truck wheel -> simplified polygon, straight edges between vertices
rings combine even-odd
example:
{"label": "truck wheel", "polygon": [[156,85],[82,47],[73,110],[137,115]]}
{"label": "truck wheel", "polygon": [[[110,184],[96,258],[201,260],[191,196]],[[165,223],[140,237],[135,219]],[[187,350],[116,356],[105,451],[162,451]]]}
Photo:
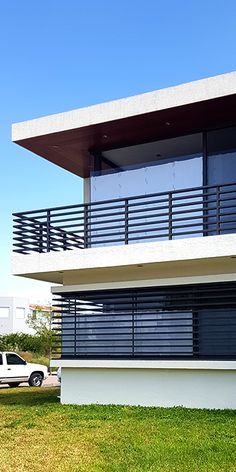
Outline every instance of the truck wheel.
{"label": "truck wheel", "polygon": [[17,382],[13,382],[8,384],[10,386],[8,387],[14,388],[19,386],[19,383]]}
{"label": "truck wheel", "polygon": [[42,385],[43,379],[43,375],[39,372],[33,372],[30,377],[28,382],[30,386],[35,387],[40,387]]}

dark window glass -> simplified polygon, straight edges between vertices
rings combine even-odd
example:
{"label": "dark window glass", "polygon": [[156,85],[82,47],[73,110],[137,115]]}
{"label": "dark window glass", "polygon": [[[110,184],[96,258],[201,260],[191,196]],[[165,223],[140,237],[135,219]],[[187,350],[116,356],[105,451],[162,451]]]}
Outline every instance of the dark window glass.
{"label": "dark window glass", "polygon": [[[235,233],[236,229],[236,221],[235,217],[236,211],[236,186],[234,183],[236,180],[236,127],[229,128],[207,132],[207,146],[208,156],[207,163],[208,169],[207,173],[208,177],[208,185],[221,186],[213,190],[209,189],[209,196],[207,200],[208,211],[207,212],[208,219],[207,226],[208,235],[215,234],[216,227],[218,227],[218,234],[222,234]],[[217,196],[213,193],[218,191]]]}
{"label": "dark window glass", "polygon": [[208,168],[208,185],[221,184],[225,184],[234,182],[236,178],[236,127],[227,128],[208,132],[207,135]]}
{"label": "dark window glass", "polygon": [[73,326],[69,323],[64,324],[65,330],[63,334],[62,344],[64,353],[70,351],[70,341],[76,349],[77,354],[83,355],[96,353],[99,355],[111,354],[116,355],[125,355],[130,356],[139,354],[143,356],[152,355],[156,355],[160,357],[167,355],[171,357],[176,355],[187,356],[192,355],[193,351],[193,319],[192,312],[181,311],[161,312],[154,310],[151,312],[140,312],[132,313],[132,305],[129,306],[130,311],[115,311],[111,313],[92,312],[89,314],[82,311],[77,319],[76,340],[76,347],[72,340],[75,333]]}
{"label": "dark window glass", "polygon": [[198,316],[198,323],[199,353],[203,356],[221,356],[223,357],[229,355],[235,356],[236,352],[236,309],[216,309],[200,310]]}
{"label": "dark window glass", "polygon": [[2,358],[2,354],[0,354],[0,365],[4,364],[3,363]]}
{"label": "dark window glass", "polygon": [[25,365],[25,361],[15,354],[6,354],[7,362],[8,365]]}

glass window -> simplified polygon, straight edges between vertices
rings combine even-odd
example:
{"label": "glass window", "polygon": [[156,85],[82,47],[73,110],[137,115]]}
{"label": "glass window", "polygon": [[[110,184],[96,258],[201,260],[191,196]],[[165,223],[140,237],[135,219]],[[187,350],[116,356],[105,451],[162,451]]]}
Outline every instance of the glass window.
{"label": "glass window", "polygon": [[236,325],[235,326],[236,313],[235,309],[226,308],[222,310],[223,309],[213,308],[215,309],[200,310],[198,317],[198,334],[199,352],[204,356],[223,356],[235,356]]}
{"label": "glass window", "polygon": [[8,318],[10,313],[10,308],[8,307],[0,307],[0,318]]}
{"label": "glass window", "polygon": [[223,129],[211,131],[207,133],[207,142],[208,164],[208,185],[223,184],[231,183],[235,181],[236,173],[236,127],[231,127]]}
{"label": "glass window", "polygon": [[25,317],[25,308],[23,308],[17,307],[16,310],[16,319],[24,319]]}
{"label": "glass window", "polygon": [[191,135],[185,136],[138,145],[107,151],[102,154],[107,162],[111,162],[111,166],[108,170],[107,163],[105,168],[92,174],[91,181],[91,201],[109,200],[115,198],[121,198],[129,196],[144,195],[150,193],[156,193],[202,185],[202,134],[198,133]]}
{"label": "glass window", "polygon": [[[202,149],[202,133],[190,135],[108,151],[103,153],[104,157],[118,167],[114,171],[112,167],[108,174],[102,171],[91,178],[91,201],[96,202],[119,198],[140,196],[202,186],[203,182]],[[139,208],[138,201],[132,203],[137,206],[129,208],[135,212],[131,216],[129,242],[136,243],[136,234],[140,236],[143,242],[158,239],[166,239],[165,229],[169,223],[163,222],[164,209],[156,211],[156,220],[154,210],[155,206],[147,197]],[[97,212],[92,218],[90,227],[91,231],[90,236],[91,246],[107,244],[122,244],[124,240],[123,229],[122,211],[119,206],[106,210],[106,217],[109,222],[109,233],[104,230],[104,217],[101,204],[101,213]],[[189,196],[182,200],[181,213],[173,213],[173,238],[183,237],[180,218],[184,226],[187,211],[189,217],[195,217],[195,225],[190,228],[190,236],[200,236],[202,232],[202,204],[199,198]],[[181,194],[177,194],[181,198],[185,198]],[[186,203],[186,207],[182,204]]]}
{"label": "glass window", "polygon": [[25,361],[17,355],[12,353],[8,353],[7,355],[6,353],[7,363],[9,365],[25,365]]}
{"label": "glass window", "polygon": [[0,365],[3,365],[2,354],[0,354]]}
{"label": "glass window", "polygon": [[208,185],[220,185],[219,201],[217,205],[215,203],[215,197],[213,193],[208,198],[208,234],[214,234],[217,221],[219,234],[235,233],[236,229],[236,221],[235,217],[236,209],[236,186],[234,183],[236,180],[236,127],[232,127],[213,131],[207,133],[207,148],[208,152],[207,167],[208,165],[207,173]]}

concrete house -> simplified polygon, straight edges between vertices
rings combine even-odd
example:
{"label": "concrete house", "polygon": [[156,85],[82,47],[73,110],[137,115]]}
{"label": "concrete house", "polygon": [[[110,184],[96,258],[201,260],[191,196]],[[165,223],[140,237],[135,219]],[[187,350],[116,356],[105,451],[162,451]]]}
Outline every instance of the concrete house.
{"label": "concrete house", "polygon": [[51,289],[54,295],[55,357],[53,365],[62,367],[61,402],[75,404],[119,404],[165,406],[181,405],[200,408],[236,408],[236,72],[226,74],[132,97],[37,119],[13,125],[13,141],[84,179],[84,204],[35,210],[14,214],[15,235],[13,261],[13,274],[58,284]]}

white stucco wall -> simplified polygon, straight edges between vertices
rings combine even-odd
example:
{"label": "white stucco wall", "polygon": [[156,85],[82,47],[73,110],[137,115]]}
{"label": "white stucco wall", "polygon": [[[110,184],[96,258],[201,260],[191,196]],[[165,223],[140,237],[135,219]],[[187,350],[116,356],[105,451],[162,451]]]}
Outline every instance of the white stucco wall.
{"label": "white stucco wall", "polygon": [[113,404],[169,407],[178,406],[193,408],[226,409],[224,408],[236,409],[236,370],[198,369],[153,369],[99,368],[62,368],[61,403],[66,404]]}
{"label": "white stucco wall", "polygon": [[0,296],[0,335],[19,332],[26,333],[32,333],[32,329],[30,329],[26,322],[26,320],[30,310],[29,301],[28,299],[19,297],[8,297]]}

